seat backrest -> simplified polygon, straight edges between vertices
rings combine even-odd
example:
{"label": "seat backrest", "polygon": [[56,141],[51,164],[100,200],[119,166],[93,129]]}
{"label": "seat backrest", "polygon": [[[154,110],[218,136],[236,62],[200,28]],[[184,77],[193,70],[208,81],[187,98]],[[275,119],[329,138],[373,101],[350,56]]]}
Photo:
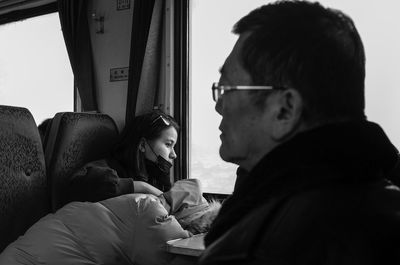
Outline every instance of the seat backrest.
{"label": "seat backrest", "polygon": [[92,113],[62,112],[55,115],[52,121],[46,141],[45,152],[45,157],[50,188],[52,210],[55,211],[64,205],[68,202],[68,187],[71,175],[85,164],[91,161],[103,158],[108,155],[118,136],[118,130],[115,123],[112,118],[105,114]]}
{"label": "seat backrest", "polygon": [[25,232],[30,226],[43,216],[49,212],[49,199],[47,188],[44,154],[38,129],[30,112],[25,108],[6,106],[0,106],[0,252],[10,243]]}

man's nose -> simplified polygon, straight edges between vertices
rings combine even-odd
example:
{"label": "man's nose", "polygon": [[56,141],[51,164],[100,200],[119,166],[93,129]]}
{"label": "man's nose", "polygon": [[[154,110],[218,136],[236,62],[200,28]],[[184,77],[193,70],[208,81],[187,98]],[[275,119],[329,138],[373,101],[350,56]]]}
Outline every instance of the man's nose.
{"label": "man's nose", "polygon": [[222,103],[223,105],[222,100],[223,102],[222,95],[217,101],[215,107],[216,112],[220,114],[221,116],[222,114]]}

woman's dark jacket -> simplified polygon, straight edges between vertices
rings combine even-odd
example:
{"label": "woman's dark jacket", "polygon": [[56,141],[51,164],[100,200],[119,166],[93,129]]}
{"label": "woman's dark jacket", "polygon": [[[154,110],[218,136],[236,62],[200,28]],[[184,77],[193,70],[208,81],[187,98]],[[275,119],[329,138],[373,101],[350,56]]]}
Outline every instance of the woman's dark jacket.
{"label": "woman's dark jacket", "polygon": [[206,249],[200,260],[200,265],[217,264],[353,264],[400,264],[400,189],[384,178],[398,161],[398,153],[383,131],[378,125],[364,121],[328,125],[302,133],[276,148],[264,157],[248,175],[239,173],[233,194],[226,201],[205,239]]}
{"label": "woman's dark jacket", "polygon": [[128,175],[124,169],[116,160],[110,159],[103,159],[88,163],[72,175],[70,181],[68,189],[69,201],[86,201],[95,202],[122,195],[134,192],[134,179],[128,176]]}

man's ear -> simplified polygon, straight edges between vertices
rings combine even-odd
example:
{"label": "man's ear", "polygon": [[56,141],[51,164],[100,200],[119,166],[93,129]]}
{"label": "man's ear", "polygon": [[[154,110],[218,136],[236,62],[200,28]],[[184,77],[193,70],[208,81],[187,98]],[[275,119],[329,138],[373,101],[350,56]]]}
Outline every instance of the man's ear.
{"label": "man's ear", "polygon": [[142,137],[139,143],[139,147],[138,145],[139,151],[144,153],[146,149],[146,140]]}
{"label": "man's ear", "polygon": [[298,128],[301,124],[301,120],[303,109],[303,100],[300,94],[297,90],[291,89],[286,89],[279,92],[276,99],[276,111],[274,119],[273,129],[272,134],[273,138],[278,141],[283,141],[292,136],[298,131]]}

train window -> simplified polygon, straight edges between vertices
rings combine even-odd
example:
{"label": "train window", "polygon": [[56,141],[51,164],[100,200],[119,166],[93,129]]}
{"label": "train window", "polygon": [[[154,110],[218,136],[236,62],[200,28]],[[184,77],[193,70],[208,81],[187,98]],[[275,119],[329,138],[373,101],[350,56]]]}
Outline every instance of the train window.
{"label": "train window", "polygon": [[[220,135],[218,127],[222,117],[214,111],[215,104],[211,96],[211,84],[219,79],[219,70],[238,37],[231,33],[233,24],[245,14],[257,7],[265,3],[265,0],[240,1],[224,0],[193,0],[191,4],[191,21],[190,26],[191,34],[191,71],[190,81],[191,85],[191,119],[190,178],[200,178],[205,192],[228,194],[232,192],[236,176],[236,165],[225,162],[219,157]],[[229,12],[225,9],[229,5]]]}
{"label": "train window", "polygon": [[[273,1],[209,0],[195,0],[191,2],[190,41],[190,52],[191,116],[190,177],[202,179],[205,192],[216,193],[232,193],[237,165],[230,164],[220,160],[218,151],[220,144],[218,127],[221,118],[214,110],[215,104],[212,100],[210,88],[212,83],[219,80],[219,70],[238,37],[230,32],[235,22],[254,8]],[[321,4],[341,10],[352,17],[358,29],[363,41],[367,58],[366,71],[366,114],[369,120],[379,123],[396,146],[400,148],[400,124],[397,119],[400,115],[400,108],[397,103],[400,98],[400,89],[396,89],[400,81],[400,75],[396,73],[400,70],[400,18],[397,13],[400,5],[397,1],[388,1],[383,5],[375,1],[365,3],[361,6],[357,3],[352,1],[320,0]]]}
{"label": "train window", "polygon": [[41,123],[44,119],[53,117],[56,112],[65,111],[73,111],[74,92],[73,91],[73,76],[64,41],[59,20],[58,13],[54,13],[11,23],[0,26],[0,104],[25,107],[30,110],[37,124]]}

